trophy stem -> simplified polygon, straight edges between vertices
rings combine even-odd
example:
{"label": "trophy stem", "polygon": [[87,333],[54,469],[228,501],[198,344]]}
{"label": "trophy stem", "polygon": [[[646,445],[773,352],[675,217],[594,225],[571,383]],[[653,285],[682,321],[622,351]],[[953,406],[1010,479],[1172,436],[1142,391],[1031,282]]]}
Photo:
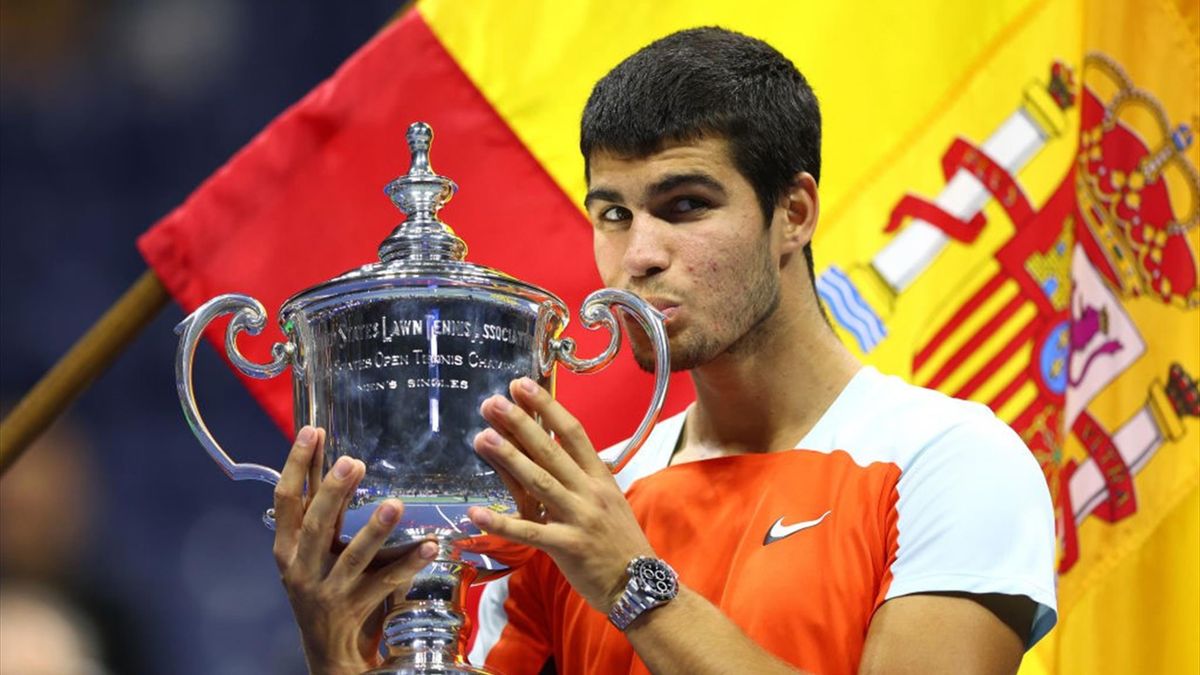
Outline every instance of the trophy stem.
{"label": "trophy stem", "polygon": [[466,589],[477,575],[473,565],[454,559],[458,556],[448,544],[442,543],[439,557],[416,577],[407,595],[394,594],[385,601],[384,641],[387,654],[384,665],[363,675],[489,675],[491,671],[471,666],[467,661],[465,651],[470,629],[470,620],[463,607]]}

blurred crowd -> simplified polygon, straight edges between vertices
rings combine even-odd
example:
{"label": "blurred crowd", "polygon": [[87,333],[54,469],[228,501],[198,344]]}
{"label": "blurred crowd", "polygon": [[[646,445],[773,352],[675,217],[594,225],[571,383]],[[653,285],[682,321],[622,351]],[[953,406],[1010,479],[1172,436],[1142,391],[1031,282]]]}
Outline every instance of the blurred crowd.
{"label": "blurred crowd", "polygon": [[0,482],[0,673],[32,675],[92,674],[145,672],[137,622],[124,598],[111,596],[111,588],[101,579],[91,577],[88,560],[96,546],[94,514],[103,508],[99,486],[94,484],[94,457],[84,435],[68,421],[62,421],[42,436]]}
{"label": "blurred crowd", "polygon": [[[173,207],[270,120],[329,74],[398,10],[399,0],[293,3],[240,0],[0,0],[0,400],[10,407],[145,269],[134,240]],[[301,672],[303,665],[294,628],[270,553],[270,536],[259,520],[271,497],[268,486],[230,483],[204,455],[181,417],[174,392],[172,327],[183,315],[174,305],[165,310],[55,426],[0,479],[0,675],[167,673],[182,675]],[[289,444],[209,349],[197,362],[197,392],[215,433],[247,460],[279,465]]]}

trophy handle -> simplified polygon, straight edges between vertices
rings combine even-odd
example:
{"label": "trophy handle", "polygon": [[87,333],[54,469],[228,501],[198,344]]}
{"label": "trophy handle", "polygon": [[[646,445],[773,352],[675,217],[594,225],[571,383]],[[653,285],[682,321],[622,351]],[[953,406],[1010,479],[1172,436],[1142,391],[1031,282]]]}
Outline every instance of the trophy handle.
{"label": "trophy handle", "polygon": [[204,331],[213,320],[224,314],[236,312],[229,324],[226,334],[225,349],[232,363],[244,374],[261,379],[267,379],[282,373],[292,361],[296,348],[291,342],[274,344],[272,348],[273,361],[266,364],[258,364],[247,360],[239,351],[236,344],[237,335],[243,331],[255,336],[260,333],[266,322],[266,313],[262,304],[249,296],[238,294],[226,294],[209,300],[176,326],[175,332],[181,336],[177,352],[176,363],[177,390],[185,417],[194,434],[211,457],[232,480],[259,480],[275,485],[280,480],[280,473],[272,468],[252,463],[238,463],[232,460],[210,433],[197,406],[193,389],[192,369],[196,347]]}
{"label": "trophy handle", "polygon": [[583,325],[590,330],[597,330],[602,327],[607,328],[611,335],[610,343],[602,353],[591,359],[580,359],[575,356],[576,343],[570,338],[559,340],[547,334],[548,353],[540,360],[544,372],[557,360],[573,372],[584,374],[595,372],[606,366],[615,358],[621,344],[621,332],[614,308],[619,308],[637,320],[651,340],[655,356],[655,386],[649,408],[634,434],[615,459],[607,463],[613,473],[620,472],[645,441],[651,428],[660,415],[670,374],[668,344],[663,314],[635,294],[619,289],[606,288],[595,291],[586,297],[579,312]]}

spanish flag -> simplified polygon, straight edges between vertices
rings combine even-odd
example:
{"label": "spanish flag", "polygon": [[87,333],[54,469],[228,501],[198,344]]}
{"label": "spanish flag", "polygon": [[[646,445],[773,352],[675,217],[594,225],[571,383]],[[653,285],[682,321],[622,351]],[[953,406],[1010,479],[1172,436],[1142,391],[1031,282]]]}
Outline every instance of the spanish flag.
{"label": "spanish flag", "polygon": [[[699,25],[719,25],[762,38],[790,56],[816,89],[824,116],[823,213],[814,245],[819,291],[839,335],[864,361],[923,385],[989,405],[1026,439],[1056,497],[1060,541],[1059,626],[1026,658],[1023,673],[1197,672],[1200,668],[1200,349],[1200,151],[1193,134],[1200,121],[1200,7],[1192,0],[998,0],[984,4],[931,0],[913,3],[635,2],[458,2],[422,0],[365,45],[331,77],[277,119],[138,241],[142,254],[185,311],[222,292],[247,292],[273,308],[294,292],[373,259],[376,245],[400,220],[381,188],[408,167],[403,133],[410,121],[427,120],[437,132],[432,164],[463,188],[442,215],[470,245],[469,258],[546,287],[574,306],[601,283],[591,263],[590,230],[580,206],[585,188],[577,137],[579,116],[592,84],[629,53],[668,32]],[[560,378],[559,395],[603,446],[630,434],[649,395],[649,381],[626,357],[600,376]],[[281,427],[291,429],[289,383],[282,379],[245,382]],[[666,412],[678,411],[692,397],[688,380],[675,378]],[[577,330],[582,352],[599,351],[604,337]],[[246,351],[269,350],[270,336]]]}

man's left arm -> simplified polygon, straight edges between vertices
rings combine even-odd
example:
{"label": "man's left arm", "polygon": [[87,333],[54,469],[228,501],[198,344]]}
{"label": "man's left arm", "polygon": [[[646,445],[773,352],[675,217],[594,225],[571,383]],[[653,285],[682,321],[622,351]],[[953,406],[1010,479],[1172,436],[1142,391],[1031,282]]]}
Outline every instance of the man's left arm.
{"label": "man's left arm", "polygon": [[[510,390],[516,405],[500,396],[486,400],[480,410],[492,427],[475,438],[476,451],[545,506],[542,522],[509,517],[484,509],[472,509],[469,516],[482,530],[546,551],[574,589],[595,609],[606,615],[626,585],[626,566],[635,556],[655,556],[623,493],[599,458],[578,421],[531,380],[516,380]],[[1019,664],[1024,645],[1022,639],[992,612],[974,599],[936,595],[914,595],[890,599],[875,612],[868,634],[862,661],[862,672],[983,673],[1012,673]],[[756,644],[706,599],[682,585],[677,598],[642,615],[629,626],[625,634],[647,667],[654,673],[798,672]],[[552,440],[531,415],[536,415],[557,437]]]}
{"label": "man's left arm", "polygon": [[1000,616],[1004,613],[1012,622],[1029,626],[1034,618],[1035,602],[1023,596],[940,594],[910,595],[889,600],[877,609],[870,624],[859,668],[861,674],[887,673],[899,675],[933,673],[992,674],[1011,674],[1017,671],[1025,650],[1025,637]]}
{"label": "man's left arm", "polygon": [[[865,674],[927,675],[940,673],[970,675],[1010,675],[1018,670],[1024,651],[1024,640],[980,600],[1014,605],[1017,612],[1032,620],[1035,603],[1021,596],[1005,596],[1001,599],[922,594],[893,599],[882,605],[872,618],[858,672]],[[759,647],[713,605],[685,588],[675,600],[642,616],[625,634],[652,673],[794,673],[799,672]]]}

